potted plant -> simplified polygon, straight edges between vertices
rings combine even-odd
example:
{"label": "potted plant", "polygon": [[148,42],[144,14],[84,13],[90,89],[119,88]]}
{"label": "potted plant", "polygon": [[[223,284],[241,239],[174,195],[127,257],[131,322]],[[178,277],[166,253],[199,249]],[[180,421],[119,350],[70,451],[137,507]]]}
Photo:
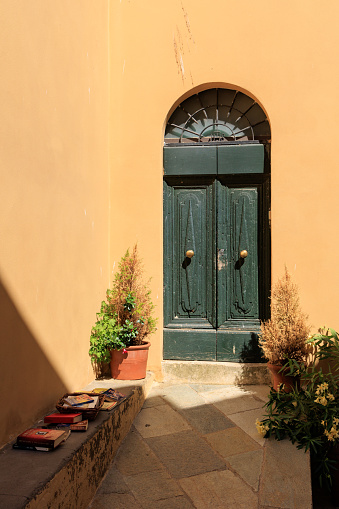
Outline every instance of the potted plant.
{"label": "potted plant", "polygon": [[112,288],[106,291],[106,301],[102,301],[100,311],[97,315],[97,320],[91,331],[90,346],[89,353],[93,362],[97,365],[103,362],[110,362],[111,372],[112,377],[118,379],[139,379],[145,377],[148,354],[150,343],[147,338],[156,330],[156,320],[153,316],[154,306],[150,297],[149,281],[145,283],[143,277],[143,270],[142,263],[139,257],[136,244],[132,252],[127,251],[120,261],[113,283]]}
{"label": "potted plant", "polygon": [[285,266],[285,273],[277,282],[273,287],[271,294],[271,318],[261,324],[261,332],[259,336],[259,343],[268,362],[268,367],[272,374],[273,382],[273,387],[276,391],[280,384],[285,384],[285,390],[289,390],[291,382],[293,384],[293,379],[286,378],[287,373],[286,368],[287,360],[292,359],[300,362],[304,360],[307,354],[307,346],[306,342],[311,328],[307,324],[307,316],[300,310],[298,291],[297,286],[293,283],[290,275]]}
{"label": "potted plant", "polygon": [[[261,421],[256,421],[257,431],[266,438],[272,436],[279,440],[289,438],[299,449],[310,450],[311,455],[313,476],[317,476],[321,486],[325,485],[332,490],[337,504],[339,500],[339,370],[339,337],[334,329],[323,329],[306,341],[314,347],[314,362],[311,367],[294,360],[289,360],[289,367],[292,374],[302,373],[303,387],[296,387],[290,392],[271,390],[268,401],[265,406],[267,410],[267,417]],[[323,360],[329,361],[325,372],[317,362]]]}

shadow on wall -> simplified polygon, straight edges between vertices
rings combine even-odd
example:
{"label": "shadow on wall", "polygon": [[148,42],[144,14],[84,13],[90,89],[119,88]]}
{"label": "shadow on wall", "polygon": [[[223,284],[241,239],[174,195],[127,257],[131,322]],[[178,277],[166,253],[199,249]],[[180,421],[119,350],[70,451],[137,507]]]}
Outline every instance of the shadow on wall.
{"label": "shadow on wall", "polygon": [[0,404],[1,411],[0,428],[0,447],[16,437],[18,433],[30,426],[46,412],[54,408],[58,398],[67,391],[66,387],[39,346],[35,338],[20,315],[2,283],[0,281],[0,321],[1,325],[0,346],[0,365],[1,381]]}

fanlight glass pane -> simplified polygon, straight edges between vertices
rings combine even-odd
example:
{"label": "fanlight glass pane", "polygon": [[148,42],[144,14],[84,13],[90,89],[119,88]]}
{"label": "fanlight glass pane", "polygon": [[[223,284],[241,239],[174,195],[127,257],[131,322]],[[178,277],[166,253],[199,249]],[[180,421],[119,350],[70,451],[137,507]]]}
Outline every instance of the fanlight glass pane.
{"label": "fanlight glass pane", "polygon": [[252,98],[238,91],[227,89],[218,89],[214,88],[200,92],[188,98],[179,105],[173,113],[168,122],[165,133],[165,143],[177,143],[219,141],[242,141],[255,140],[268,141],[271,136],[269,123],[263,110]]}

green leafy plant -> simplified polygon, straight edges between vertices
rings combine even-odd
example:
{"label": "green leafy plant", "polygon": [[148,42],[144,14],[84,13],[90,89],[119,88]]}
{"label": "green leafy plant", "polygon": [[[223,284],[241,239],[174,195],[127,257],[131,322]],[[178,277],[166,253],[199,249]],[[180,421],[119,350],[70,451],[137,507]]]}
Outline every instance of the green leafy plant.
{"label": "green leafy plant", "polygon": [[332,459],[333,448],[339,443],[339,344],[338,335],[334,329],[321,329],[318,334],[313,335],[306,342],[313,347],[314,361],[330,360],[334,369],[328,366],[326,372],[314,363],[310,368],[303,362],[292,359],[288,360],[289,375],[301,375],[302,384],[300,388],[296,387],[290,392],[271,389],[268,402],[266,403],[267,415],[261,422],[257,420],[256,424],[258,432],[265,437],[273,436],[278,440],[288,437],[299,449],[310,450],[315,473],[318,475],[320,483],[331,487],[331,475],[336,462]]}
{"label": "green leafy plant", "polygon": [[285,266],[285,272],[283,276],[273,287],[271,295],[271,318],[261,324],[261,332],[259,336],[259,344],[263,351],[265,357],[273,364],[285,364],[288,359],[294,359],[300,362],[304,360],[307,354],[307,347],[306,342],[311,328],[307,324],[307,316],[301,311],[299,303],[298,288],[293,282]]}
{"label": "green leafy plant", "polygon": [[91,331],[89,355],[90,355],[92,360],[97,363],[109,362],[110,358],[110,349],[120,349],[124,347],[124,344],[120,336],[121,332],[121,328],[117,322],[116,318],[105,301],[102,301],[100,311],[97,315],[97,320]]}
{"label": "green leafy plant", "polygon": [[149,287],[149,280],[146,284],[143,279],[143,270],[142,263],[138,255],[137,245],[132,252],[127,251],[120,261],[113,283],[112,288],[106,291],[106,301],[102,301],[100,311],[97,315],[97,320],[91,331],[89,355],[94,363],[110,362],[110,351],[114,349],[118,350],[143,343],[146,337],[153,333],[156,329],[156,320],[153,315],[154,308]]}

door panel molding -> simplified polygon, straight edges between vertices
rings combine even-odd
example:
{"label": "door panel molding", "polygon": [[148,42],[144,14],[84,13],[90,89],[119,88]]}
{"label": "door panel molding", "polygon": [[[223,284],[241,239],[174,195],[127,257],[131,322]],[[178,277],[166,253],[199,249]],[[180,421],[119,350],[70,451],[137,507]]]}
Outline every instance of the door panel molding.
{"label": "door panel molding", "polygon": [[[212,184],[201,185],[188,187],[184,186],[168,186],[165,182],[164,187],[164,198],[167,202],[165,211],[164,234],[166,241],[164,248],[164,297],[166,302],[164,319],[166,327],[197,327],[211,328],[215,326],[215,309],[211,309],[215,300],[213,296],[215,285],[207,284],[213,280],[213,270],[211,260],[211,247],[213,243],[214,230],[210,228],[213,222],[213,208],[214,204]],[[190,259],[186,255],[187,250],[194,250],[194,256]]]}

